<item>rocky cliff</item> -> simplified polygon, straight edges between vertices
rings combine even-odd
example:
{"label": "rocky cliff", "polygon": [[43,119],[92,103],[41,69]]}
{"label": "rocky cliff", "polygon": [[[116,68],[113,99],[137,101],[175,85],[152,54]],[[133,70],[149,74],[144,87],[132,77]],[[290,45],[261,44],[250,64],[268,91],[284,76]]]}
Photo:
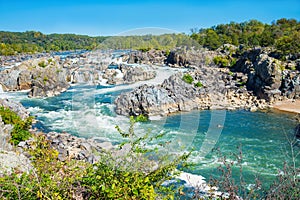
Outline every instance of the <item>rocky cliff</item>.
{"label": "rocky cliff", "polygon": [[235,65],[233,70],[241,72],[248,76],[247,85],[248,90],[253,91],[255,95],[259,98],[264,99],[270,102],[274,102],[280,100],[288,98],[289,99],[295,99],[299,98],[300,86],[300,74],[298,70],[296,70],[296,62],[284,62],[277,59],[271,56],[267,49],[258,48],[246,52],[242,54]]}
{"label": "rocky cliff", "polygon": [[31,60],[23,62],[21,65],[0,72],[0,83],[4,91],[30,90],[29,95],[31,97],[48,97],[56,95],[66,90],[70,86],[66,80],[67,74],[67,70],[58,64],[58,60],[54,58],[42,58],[40,59]]}
{"label": "rocky cliff", "polygon": [[[149,115],[164,115],[180,111],[188,111],[196,109],[231,109],[244,108],[249,109],[258,107],[263,108],[265,107],[265,102],[257,99],[250,93],[246,90],[245,86],[240,84],[241,80],[246,78],[238,73],[230,74],[227,70],[216,68],[205,67],[200,69],[191,71],[186,74],[179,73],[172,76],[167,79],[160,85],[154,86],[143,85],[130,92],[121,94],[115,101],[116,107],[116,113],[124,115],[132,115],[136,116],[140,114]],[[183,76],[188,76],[192,77],[192,82],[188,83],[184,80]]]}

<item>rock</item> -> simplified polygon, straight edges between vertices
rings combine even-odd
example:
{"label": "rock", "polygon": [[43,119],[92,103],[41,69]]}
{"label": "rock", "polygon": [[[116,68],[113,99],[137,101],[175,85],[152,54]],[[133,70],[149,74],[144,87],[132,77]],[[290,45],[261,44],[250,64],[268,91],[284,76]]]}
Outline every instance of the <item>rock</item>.
{"label": "rock", "polygon": [[250,110],[250,112],[255,112],[259,109],[256,107],[251,107]]}
{"label": "rock", "polygon": [[111,142],[100,142],[102,143],[98,143],[97,146],[97,147],[101,147],[99,148],[109,151],[107,150],[112,150],[114,147]]}
{"label": "rock", "polygon": [[7,150],[9,151],[13,149],[13,147],[10,143],[11,135],[12,129],[13,131],[13,126],[9,124],[7,124],[7,125],[3,123],[1,116],[0,117],[0,150]]}
{"label": "rock", "polygon": [[25,61],[18,66],[0,72],[0,82],[3,87],[4,91],[30,90],[29,95],[31,97],[42,97],[53,96],[59,94],[67,89],[69,85],[66,80],[67,74],[69,72],[60,65],[59,66],[59,61],[54,58],[48,58],[50,59],[43,58]]}
{"label": "rock", "polygon": [[[225,108],[230,105],[226,100],[226,93],[233,88],[225,88],[225,81],[229,75],[216,68],[207,68],[203,67],[198,70],[189,72],[189,74],[193,77],[194,81],[192,84],[187,83],[182,80],[183,74],[180,73],[173,75],[164,81],[161,85],[155,86],[151,86],[143,85],[130,92],[124,93],[115,99],[116,109],[116,113],[124,115],[131,115],[136,116],[141,114],[150,116],[161,115],[182,111],[190,111],[196,109],[217,109]],[[196,87],[195,83],[199,82],[204,86],[200,87]]]}
{"label": "rock", "polygon": [[264,99],[271,103],[281,100],[284,96],[290,99],[296,99],[300,97],[299,93],[300,89],[300,72],[293,70],[284,70],[284,66],[288,67],[292,65],[297,65],[290,63],[281,61],[275,58],[270,52],[269,48],[257,48],[252,50],[244,52],[240,57],[237,62],[234,68],[234,71],[241,72],[249,77],[247,79],[243,78],[244,80],[241,79],[240,83],[247,81],[247,89],[253,91],[255,95],[259,98]]}
{"label": "rock", "polygon": [[166,52],[160,50],[156,50],[152,49],[152,50],[145,52],[139,51],[131,52],[128,56],[124,56],[122,61],[126,61],[130,64],[136,63],[137,64],[151,64],[160,65],[164,65],[166,58]]}
{"label": "rock", "polygon": [[218,55],[218,53],[213,51],[209,51],[205,49],[196,50],[192,48],[188,49],[184,47],[181,47],[171,51],[166,60],[166,64],[172,67],[195,67],[197,68],[203,66],[215,66],[213,62],[213,58]]}
{"label": "rock", "polygon": [[137,67],[123,68],[125,67],[121,68],[121,69],[124,74],[123,79],[124,83],[127,84],[134,83],[140,81],[149,80],[155,78],[156,74],[155,71],[151,70],[145,70],[141,67]]}
{"label": "rock", "polygon": [[81,138],[74,136],[64,132],[64,133],[51,132],[47,134],[46,133],[47,139],[51,142],[51,146],[55,149],[57,149],[59,153],[58,158],[59,160],[64,161],[68,159],[74,159],[87,161],[93,163],[99,160],[99,157],[96,155],[105,150],[110,150],[114,149],[114,146],[109,142],[97,142],[97,141],[93,139],[89,139]]}
{"label": "rock", "polygon": [[3,107],[8,108],[12,111],[16,113],[20,118],[24,120],[24,119],[28,118],[30,113],[26,110],[27,109],[23,107],[22,104],[19,103],[8,99],[0,99],[0,107]]}
{"label": "rock", "polygon": [[2,151],[4,150],[0,151],[0,175],[6,174],[7,173],[9,174],[13,172],[13,170],[16,170],[22,173],[23,172],[29,173],[33,168],[30,161],[27,157],[22,154],[17,154],[16,152],[10,151]]}

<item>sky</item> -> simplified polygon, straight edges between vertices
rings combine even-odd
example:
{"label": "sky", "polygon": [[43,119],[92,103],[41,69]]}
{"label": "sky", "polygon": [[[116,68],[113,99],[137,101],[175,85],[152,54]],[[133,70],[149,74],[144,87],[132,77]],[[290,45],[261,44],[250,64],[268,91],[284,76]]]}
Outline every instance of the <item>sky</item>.
{"label": "sky", "polygon": [[207,28],[221,23],[238,22],[242,22],[254,19],[270,24],[273,21],[282,18],[292,18],[300,21],[300,0],[223,0],[210,0],[206,1],[196,0],[187,0],[183,1],[169,0],[122,0],[111,0],[107,1],[97,0],[35,0],[28,1],[24,0],[0,0],[0,30],[5,31],[30,31],[28,30],[40,31],[45,34],[56,33],[71,33],[94,36],[103,36],[125,34],[129,31],[142,30],[146,27],[164,32],[182,32],[188,34],[192,28]]}

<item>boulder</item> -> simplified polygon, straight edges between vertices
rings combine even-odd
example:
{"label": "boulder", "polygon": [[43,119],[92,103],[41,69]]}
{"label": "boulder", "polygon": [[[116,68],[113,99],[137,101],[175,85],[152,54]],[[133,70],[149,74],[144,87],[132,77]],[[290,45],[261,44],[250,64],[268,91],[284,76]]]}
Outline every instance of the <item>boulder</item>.
{"label": "boulder", "polygon": [[214,51],[210,51],[206,49],[200,49],[196,50],[192,48],[189,48],[181,47],[171,51],[166,60],[166,64],[172,67],[195,67],[197,68],[203,66],[215,66],[213,60],[214,57],[218,55],[218,53]]}
{"label": "boulder", "polygon": [[28,95],[31,97],[44,97],[53,96],[59,94],[67,89],[69,85],[66,79],[67,78],[68,70],[63,68],[59,63],[59,61],[54,58],[49,59],[45,58],[36,59],[25,61],[18,66],[0,72],[0,82],[3,87],[3,91],[31,90]]}
{"label": "boulder", "polygon": [[290,99],[295,99],[299,98],[300,86],[300,75],[299,71],[291,70],[285,70],[285,66],[289,66],[289,63],[284,62],[277,59],[268,52],[271,50],[264,48],[258,48],[248,51],[244,52],[240,57],[237,62],[234,68],[234,71],[243,73],[248,76],[247,81],[247,86],[248,90],[253,91],[255,95],[259,98],[267,100],[269,102],[273,102],[282,99],[282,97],[286,97]]}

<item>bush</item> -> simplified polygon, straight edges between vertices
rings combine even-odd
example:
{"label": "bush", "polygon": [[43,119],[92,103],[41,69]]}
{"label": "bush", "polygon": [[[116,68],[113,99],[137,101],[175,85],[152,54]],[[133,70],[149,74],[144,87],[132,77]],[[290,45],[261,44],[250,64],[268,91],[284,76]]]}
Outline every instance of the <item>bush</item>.
{"label": "bush", "polygon": [[201,87],[199,88],[203,87],[203,84],[201,82],[198,82],[193,85],[196,87]]}
{"label": "bush", "polygon": [[99,153],[100,160],[93,165],[83,161],[73,160],[59,161],[58,156],[59,152],[51,147],[51,142],[47,140],[45,134],[37,134],[34,138],[30,145],[31,147],[28,151],[31,157],[32,163],[35,169],[28,174],[25,173],[21,174],[16,171],[9,175],[0,176],[0,199],[153,199],[157,198],[162,199],[173,199],[175,191],[161,184],[165,181],[172,179],[175,175],[174,171],[179,164],[183,165],[188,155],[184,154],[172,160],[158,161],[161,164],[154,169],[153,163],[146,154],[140,152],[151,152],[146,150],[145,144],[154,139],[163,136],[158,134],[150,138],[148,134],[137,137],[133,130],[135,121],[132,116],[130,119],[130,127],[128,133],[120,132],[123,137],[132,139],[127,144],[131,147],[129,151],[119,156],[115,154],[104,151]]}
{"label": "bush", "polygon": [[148,117],[145,115],[142,114],[138,115],[136,118],[135,116],[135,121],[138,122],[147,122],[148,121]]}
{"label": "bush", "polygon": [[23,120],[15,113],[9,109],[8,108],[0,107],[0,114],[2,118],[2,120],[5,124],[9,124],[13,125],[13,129],[11,133],[11,137],[10,142],[15,145],[19,144],[20,141],[24,141],[30,138],[31,137],[31,133],[28,131],[31,126],[33,117],[28,117],[27,119]]}
{"label": "bush", "polygon": [[44,62],[46,61],[42,61],[38,63],[39,66],[43,68],[44,68],[48,65]]}
{"label": "bush", "polygon": [[217,56],[213,58],[214,63],[217,65],[224,67],[226,67],[230,65],[230,63],[228,59],[222,56]]}
{"label": "bush", "polygon": [[153,186],[149,178],[146,177],[144,173],[140,172],[136,172],[128,171],[123,170],[121,166],[115,166],[115,161],[110,162],[106,160],[105,163],[101,161],[88,169],[87,175],[82,179],[82,184],[87,190],[88,198],[91,199],[149,199],[153,199],[157,196]]}
{"label": "bush", "polygon": [[189,74],[184,74],[183,78],[182,79],[183,81],[189,84],[192,84],[194,80],[192,76]]}

